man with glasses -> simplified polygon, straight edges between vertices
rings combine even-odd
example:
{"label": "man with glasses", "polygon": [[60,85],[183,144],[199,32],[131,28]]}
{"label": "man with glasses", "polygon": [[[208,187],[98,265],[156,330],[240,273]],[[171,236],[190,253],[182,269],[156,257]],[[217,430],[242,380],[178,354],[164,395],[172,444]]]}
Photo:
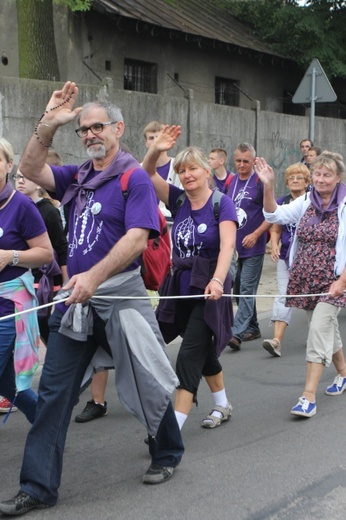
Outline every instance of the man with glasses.
{"label": "man with glasses", "polygon": [[[40,381],[38,403],[35,421],[27,437],[20,479],[20,491],[13,499],[0,503],[0,512],[13,516],[55,505],[58,496],[65,439],[73,408],[77,400],[84,374],[94,355],[99,354],[114,361],[118,394],[122,404],[144,424],[149,434],[149,449],[152,461],[142,480],[147,484],[158,484],[168,480],[181,459],[184,450],[179,429],[170,398],[178,381],[164,351],[164,344],[149,300],[125,299],[121,297],[143,297],[147,295],[140,273],[138,257],[146,247],[149,236],[157,236],[159,231],[155,192],[149,177],[131,155],[120,149],[119,140],[124,131],[124,123],[120,110],[112,104],[104,102],[89,103],[79,108],[73,108],[79,91],[74,83],[68,81],[62,89],[54,92],[25,150],[20,163],[20,169],[23,174],[49,191],[69,209],[69,245],[67,266],[70,279],[66,286],[66,301],[58,302],[50,321],[50,333],[46,357]],[[50,166],[46,164],[47,152],[57,128],[76,119],[78,123],[77,135],[81,138],[90,159],[80,166]],[[133,169],[128,185],[128,193],[125,201],[120,184],[120,174]]]}
{"label": "man with glasses", "polygon": [[[234,285],[234,293],[242,295],[256,295],[262,271],[267,239],[267,232],[270,226],[264,219],[263,212],[263,189],[262,184],[253,169],[256,153],[252,145],[245,143],[239,143],[234,153],[234,161],[237,172],[231,181],[227,195],[231,197],[236,207],[239,225],[236,236],[237,268]],[[240,350],[242,341],[249,341],[262,337],[258,324],[255,298],[238,298],[238,307],[235,317],[233,329],[233,336],[228,345],[234,350]]]}

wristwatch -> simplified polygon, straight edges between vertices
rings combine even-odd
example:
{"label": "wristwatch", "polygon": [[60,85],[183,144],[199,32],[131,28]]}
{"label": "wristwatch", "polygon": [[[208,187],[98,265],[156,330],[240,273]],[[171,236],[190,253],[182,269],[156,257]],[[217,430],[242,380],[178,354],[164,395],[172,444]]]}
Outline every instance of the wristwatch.
{"label": "wristwatch", "polygon": [[19,262],[19,256],[17,251],[15,250],[13,250],[13,259],[11,264],[9,265],[12,266],[16,266]]}

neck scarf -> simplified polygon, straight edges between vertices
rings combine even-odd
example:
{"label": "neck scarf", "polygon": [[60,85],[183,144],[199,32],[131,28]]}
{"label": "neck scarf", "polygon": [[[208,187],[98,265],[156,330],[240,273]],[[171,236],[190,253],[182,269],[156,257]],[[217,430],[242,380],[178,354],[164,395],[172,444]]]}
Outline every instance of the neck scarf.
{"label": "neck scarf", "polygon": [[78,173],[77,182],[71,184],[67,189],[61,201],[61,206],[66,204],[75,198],[76,202],[76,211],[78,216],[80,216],[86,204],[86,194],[89,189],[93,191],[114,177],[123,173],[129,169],[133,168],[140,167],[139,163],[133,158],[131,154],[125,152],[120,148],[111,164],[104,170],[103,170],[88,181],[86,181],[89,175],[94,169],[92,160],[87,161],[79,168]]}
{"label": "neck scarf", "polygon": [[307,225],[311,226],[312,225],[321,223],[324,215],[329,212],[336,210],[346,195],[346,185],[342,183],[338,183],[335,188],[332,195],[327,207],[323,210],[323,199],[313,186],[310,195],[311,204],[314,206],[316,214],[307,221]]}
{"label": "neck scarf", "polygon": [[0,193],[0,207],[4,205],[7,201],[12,193],[14,189],[10,181],[7,181],[3,189]]}

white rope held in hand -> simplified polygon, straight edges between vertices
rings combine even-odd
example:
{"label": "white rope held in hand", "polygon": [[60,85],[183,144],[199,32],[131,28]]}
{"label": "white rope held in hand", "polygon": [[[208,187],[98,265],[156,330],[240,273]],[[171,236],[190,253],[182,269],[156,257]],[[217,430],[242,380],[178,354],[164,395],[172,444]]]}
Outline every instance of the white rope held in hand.
{"label": "white rope held in hand", "polygon": [[[154,295],[140,296],[103,296],[92,296],[93,299],[98,298],[120,300],[148,300],[155,299],[153,300],[185,299],[202,298],[200,297],[208,298],[210,295],[197,294],[199,295],[171,296],[162,296],[155,294]],[[309,294],[287,295],[279,295],[281,294],[274,295],[264,294],[248,295],[226,294],[221,295],[227,298],[282,298],[294,298],[317,297],[327,296],[331,293],[319,293],[317,294]],[[44,308],[51,307],[59,303],[67,302],[68,298],[64,298],[57,301],[55,301],[25,310],[20,312],[16,312],[12,314],[0,317],[0,322],[6,319],[9,319],[19,315],[39,310]]]}

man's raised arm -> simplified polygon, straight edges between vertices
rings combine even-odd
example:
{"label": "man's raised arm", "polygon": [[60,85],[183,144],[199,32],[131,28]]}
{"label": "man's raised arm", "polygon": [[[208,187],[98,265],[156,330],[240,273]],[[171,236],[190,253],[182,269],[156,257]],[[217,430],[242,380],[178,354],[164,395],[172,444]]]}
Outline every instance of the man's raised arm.
{"label": "man's raised arm", "polygon": [[20,160],[19,169],[25,177],[41,186],[49,191],[55,191],[55,186],[54,177],[50,166],[46,164],[47,155],[57,128],[75,119],[81,110],[81,108],[73,108],[78,95],[78,89],[74,82],[67,81],[61,90],[54,91],[46,107],[45,111],[39,120],[35,127],[34,133],[28,143]]}

